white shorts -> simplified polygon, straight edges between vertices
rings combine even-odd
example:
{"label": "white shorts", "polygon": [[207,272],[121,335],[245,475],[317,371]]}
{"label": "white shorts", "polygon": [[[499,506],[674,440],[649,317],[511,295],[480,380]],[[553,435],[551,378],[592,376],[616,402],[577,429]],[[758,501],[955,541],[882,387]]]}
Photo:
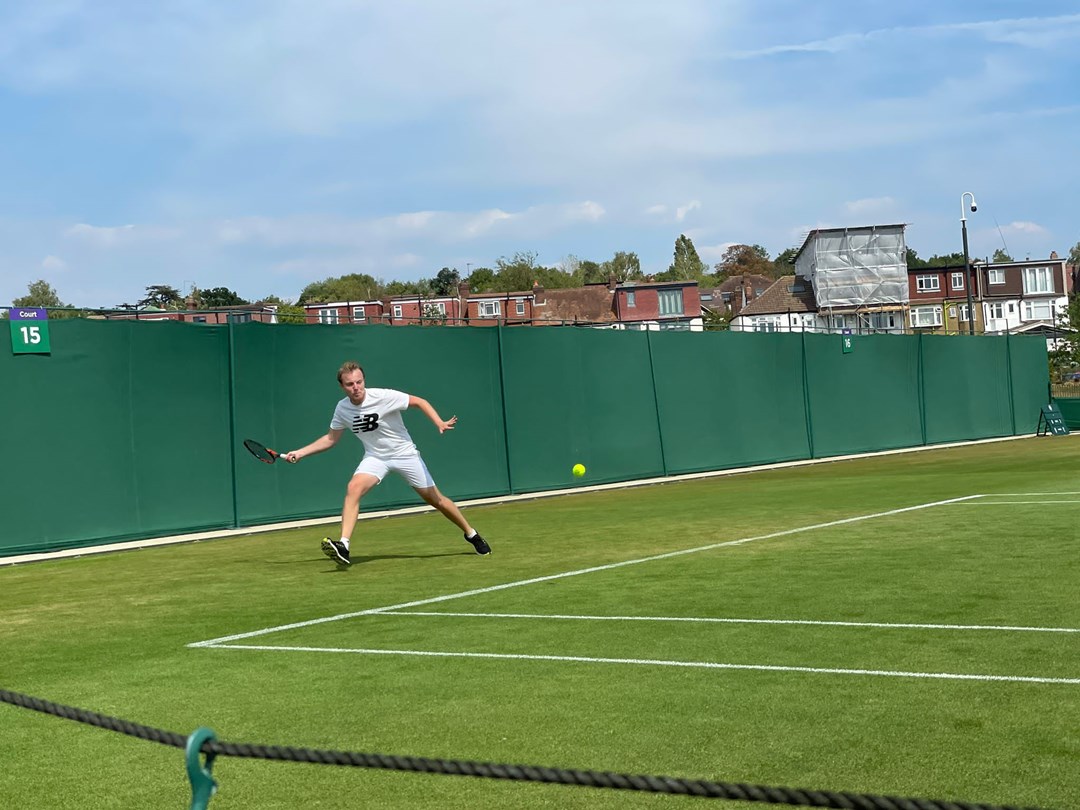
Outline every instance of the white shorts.
{"label": "white shorts", "polygon": [[367,474],[375,477],[381,482],[387,473],[393,471],[402,477],[411,487],[424,489],[434,487],[435,483],[426,465],[419,454],[389,459],[383,459],[365,455],[353,474]]}

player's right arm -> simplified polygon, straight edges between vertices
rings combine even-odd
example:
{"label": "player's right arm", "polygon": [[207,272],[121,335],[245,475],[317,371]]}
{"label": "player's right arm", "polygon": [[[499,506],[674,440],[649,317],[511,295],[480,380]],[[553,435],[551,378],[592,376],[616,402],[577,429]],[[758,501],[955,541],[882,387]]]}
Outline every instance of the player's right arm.
{"label": "player's right arm", "polygon": [[284,454],[284,458],[290,463],[295,463],[305,457],[323,452],[334,446],[342,435],[343,430],[337,429],[330,429],[328,432],[311,443],[303,447]]}

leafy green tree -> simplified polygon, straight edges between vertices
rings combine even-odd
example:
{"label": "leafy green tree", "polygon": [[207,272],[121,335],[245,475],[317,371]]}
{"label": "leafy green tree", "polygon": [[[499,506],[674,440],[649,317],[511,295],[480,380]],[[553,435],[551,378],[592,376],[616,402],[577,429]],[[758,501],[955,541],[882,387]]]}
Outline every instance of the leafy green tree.
{"label": "leafy green tree", "polygon": [[[306,322],[306,314],[304,308],[298,305],[286,303],[277,303],[277,318],[279,323],[293,323],[302,324]],[[273,303],[267,299],[263,299],[268,303]]]}
{"label": "leafy green tree", "polygon": [[709,270],[708,265],[701,260],[691,239],[684,234],[680,234],[675,243],[673,261],[667,270],[657,275],[657,280],[664,281],[704,280]]}
{"label": "leafy green tree", "polygon": [[581,261],[577,274],[580,279],[580,285],[604,282],[607,280],[605,270],[602,264],[589,260]]}
{"label": "leafy green tree", "polygon": [[421,279],[416,281],[409,281],[395,280],[381,284],[383,296],[406,296],[431,297],[434,295],[431,285],[431,280],[425,279]]}
{"label": "leafy green tree", "polygon": [[703,321],[703,327],[705,331],[728,331],[730,327],[731,314],[703,309],[702,313]]}
{"label": "leafy green tree", "polygon": [[[38,280],[28,284],[28,295],[14,299],[11,303],[13,307],[49,308],[48,318],[53,319],[60,319],[84,316],[84,311],[72,309],[71,305],[63,302],[54,288],[44,280]],[[2,319],[7,319],[7,311]]]}
{"label": "leafy green tree", "polygon": [[197,306],[201,308],[210,308],[245,305],[251,303],[230,289],[223,287],[218,287],[210,289],[196,291],[195,297]]}
{"label": "leafy green tree", "polygon": [[641,269],[640,260],[636,253],[619,251],[614,254],[613,258],[602,263],[600,267],[604,282],[611,276],[614,276],[618,282],[623,283],[627,281],[641,279],[643,275]]}
{"label": "leafy green tree", "polygon": [[964,266],[964,256],[962,251],[953,253],[940,255],[934,255],[928,258],[923,266],[927,267]]}
{"label": "leafy green tree", "polygon": [[1068,263],[1075,266],[1080,266],[1080,242],[1077,242],[1070,250],[1068,258]]}
{"label": "leafy green tree", "polygon": [[795,272],[795,260],[798,253],[798,248],[788,248],[779,253],[773,262],[774,268],[771,277],[778,278],[785,275],[790,275]]}
{"label": "leafy green tree", "polygon": [[910,247],[906,247],[906,263],[908,268],[922,268],[927,266],[926,260],[920,258],[915,250]]}
{"label": "leafy green tree", "polygon": [[996,249],[991,259],[992,263],[1002,263],[1014,261],[1013,257],[1003,249]]}
{"label": "leafy green tree", "polygon": [[474,293],[483,292],[491,292],[495,291],[495,273],[491,268],[483,267],[479,267],[472,271],[466,280],[470,287],[470,291]]}
{"label": "leafy green tree", "polygon": [[355,273],[327,279],[309,284],[303,289],[297,302],[301,305],[312,303],[327,303],[337,301],[367,301],[376,300],[383,294],[382,285],[370,275]]}
{"label": "leafy green tree", "polygon": [[496,262],[495,282],[497,291],[502,292],[523,291],[531,289],[534,282],[539,281],[539,267],[537,263],[537,255],[533,252],[518,252],[511,258],[501,257]]}
{"label": "leafy green tree", "polygon": [[458,271],[455,269],[443,267],[431,282],[430,286],[434,294],[440,296],[448,296],[457,294],[460,277]]}
{"label": "leafy green tree", "polygon": [[745,274],[754,274],[772,277],[775,270],[775,266],[766,249],[757,243],[753,245],[737,244],[728,247],[716,267],[716,281],[720,281],[733,276]]}
{"label": "leafy green tree", "polygon": [[184,300],[179,291],[169,285],[151,285],[146,287],[146,294],[137,304],[143,307],[153,306],[162,309],[178,309],[183,305]]}
{"label": "leafy green tree", "polygon": [[[1066,371],[1080,367],[1080,331],[1071,333],[1068,337],[1059,339],[1056,347],[1049,354],[1050,371],[1052,380],[1060,381]],[[1067,309],[1058,318],[1059,326],[1080,330],[1080,294],[1074,293],[1069,296]]]}

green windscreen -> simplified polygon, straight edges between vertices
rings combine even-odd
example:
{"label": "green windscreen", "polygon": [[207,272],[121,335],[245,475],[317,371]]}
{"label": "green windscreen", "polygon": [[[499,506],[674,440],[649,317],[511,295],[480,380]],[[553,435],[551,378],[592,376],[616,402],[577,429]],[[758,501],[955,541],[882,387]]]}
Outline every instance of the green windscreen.
{"label": "green windscreen", "polygon": [[810,457],[803,387],[804,376],[800,335],[783,334],[666,332],[650,334],[664,450],[669,474],[746,466]]}
{"label": "green windscreen", "polygon": [[[243,448],[245,438],[282,452],[299,448],[327,433],[334,406],[343,396],[335,375],[346,359],[362,364],[370,387],[398,389],[429,401],[443,417],[458,416],[457,427],[441,435],[421,411],[411,407],[403,417],[441,490],[455,500],[574,487],[682,473],[1034,432],[1048,393],[1047,345],[1042,337],[853,336],[848,352],[838,335],[642,332],[553,327],[480,328],[241,324],[228,326],[74,319],[51,322],[51,354],[0,353],[0,428],[8,461],[0,487],[0,556],[337,514],[363,448],[347,433],[333,449],[295,464],[262,464]],[[421,502],[397,476],[389,476],[361,504],[364,511]],[[580,479],[570,473],[578,462],[588,470]]]}

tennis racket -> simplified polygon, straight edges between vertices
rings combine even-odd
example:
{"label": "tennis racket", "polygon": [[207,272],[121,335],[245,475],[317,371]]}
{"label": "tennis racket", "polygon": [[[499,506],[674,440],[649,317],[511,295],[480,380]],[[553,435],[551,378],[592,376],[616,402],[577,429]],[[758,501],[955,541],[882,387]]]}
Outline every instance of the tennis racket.
{"label": "tennis racket", "polygon": [[272,464],[280,457],[284,455],[272,449],[266,447],[257,441],[246,439],[243,443],[246,449],[254,455],[259,460],[268,464]]}

